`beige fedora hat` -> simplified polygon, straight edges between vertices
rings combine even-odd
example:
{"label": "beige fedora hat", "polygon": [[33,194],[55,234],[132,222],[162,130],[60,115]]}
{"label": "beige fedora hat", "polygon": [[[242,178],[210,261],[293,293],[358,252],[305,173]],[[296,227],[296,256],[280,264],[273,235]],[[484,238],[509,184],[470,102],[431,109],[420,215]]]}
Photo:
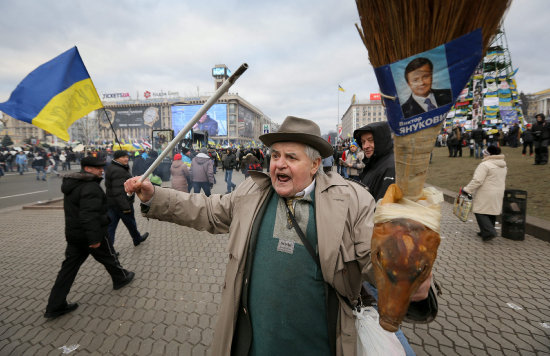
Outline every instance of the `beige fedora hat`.
{"label": "beige fedora hat", "polygon": [[270,133],[259,136],[260,140],[267,146],[270,146],[278,142],[299,142],[310,146],[318,150],[322,157],[325,158],[333,154],[333,148],[326,140],[321,137],[321,132],[319,126],[311,120],[291,116],[287,116],[277,133]]}

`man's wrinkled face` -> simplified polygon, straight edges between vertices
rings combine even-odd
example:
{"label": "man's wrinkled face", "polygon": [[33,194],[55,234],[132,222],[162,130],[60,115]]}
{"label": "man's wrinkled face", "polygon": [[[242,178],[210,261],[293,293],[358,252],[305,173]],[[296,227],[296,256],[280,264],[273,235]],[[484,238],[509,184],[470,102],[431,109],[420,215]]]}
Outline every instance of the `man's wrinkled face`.
{"label": "man's wrinkled face", "polygon": [[407,74],[407,82],[412,91],[415,95],[423,97],[427,97],[431,91],[432,81],[432,70],[428,64],[425,65],[412,71]]}
{"label": "man's wrinkled face", "polygon": [[361,135],[361,146],[363,150],[366,157],[369,158],[374,154],[374,146],[375,148],[374,139],[372,132],[366,132]]}
{"label": "man's wrinkled face", "polygon": [[292,197],[302,191],[312,183],[313,177],[319,168],[321,159],[313,161],[308,157],[305,151],[305,145],[297,142],[280,142],[273,144],[270,165],[270,174],[272,185],[279,196],[284,197]]}

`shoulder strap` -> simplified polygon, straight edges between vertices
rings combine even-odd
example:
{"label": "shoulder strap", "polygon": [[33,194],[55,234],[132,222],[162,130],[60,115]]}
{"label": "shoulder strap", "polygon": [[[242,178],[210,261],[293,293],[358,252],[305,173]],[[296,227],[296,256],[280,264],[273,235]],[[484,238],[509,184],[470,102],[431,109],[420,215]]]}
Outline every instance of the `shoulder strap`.
{"label": "shoulder strap", "polygon": [[321,271],[321,266],[319,257],[315,251],[313,247],[307,238],[298,224],[294,216],[289,207],[286,203],[286,198],[285,200],[285,205],[287,209],[287,213],[288,213],[294,227],[301,241],[306,248],[308,252],[315,262]]}

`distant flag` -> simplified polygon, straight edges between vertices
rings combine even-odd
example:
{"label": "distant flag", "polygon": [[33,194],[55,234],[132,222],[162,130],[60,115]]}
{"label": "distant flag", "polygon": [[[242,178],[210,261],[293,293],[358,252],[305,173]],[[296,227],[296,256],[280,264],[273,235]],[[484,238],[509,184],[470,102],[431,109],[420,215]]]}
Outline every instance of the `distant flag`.
{"label": "distant flag", "polygon": [[134,148],[139,149],[137,150],[142,149],[141,145],[137,142],[133,142],[132,144]]}
{"label": "distant flag", "polygon": [[142,146],[148,149],[151,149],[152,147],[152,146],[149,142],[145,141],[143,141],[142,144]]}
{"label": "distant flag", "polygon": [[67,130],[74,122],[91,112],[103,107],[100,99],[76,47],[74,47],[38,67],[24,78],[11,94],[9,100],[0,104],[0,110],[13,118],[26,122],[43,129],[65,141],[69,141],[70,137]]}
{"label": "distant flag", "polygon": [[345,91],[339,84],[338,86],[338,90],[342,92],[346,92]]}

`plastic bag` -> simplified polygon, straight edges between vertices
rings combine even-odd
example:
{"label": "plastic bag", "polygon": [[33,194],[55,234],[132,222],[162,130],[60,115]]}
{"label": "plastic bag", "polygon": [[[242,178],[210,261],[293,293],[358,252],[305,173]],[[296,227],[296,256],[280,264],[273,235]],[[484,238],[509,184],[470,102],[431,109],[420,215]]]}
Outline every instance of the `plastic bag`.
{"label": "plastic bag", "polygon": [[465,222],[468,220],[468,216],[472,208],[472,199],[470,194],[465,195],[461,189],[456,198],[454,202],[453,210],[453,214],[458,217],[461,221]]}
{"label": "plastic bag", "polygon": [[359,312],[354,309],[353,313],[356,318],[355,323],[358,335],[357,344],[357,356],[390,356],[405,355],[405,351],[396,335],[383,329],[379,324],[379,315],[375,308],[370,306],[368,307],[363,307]]}

